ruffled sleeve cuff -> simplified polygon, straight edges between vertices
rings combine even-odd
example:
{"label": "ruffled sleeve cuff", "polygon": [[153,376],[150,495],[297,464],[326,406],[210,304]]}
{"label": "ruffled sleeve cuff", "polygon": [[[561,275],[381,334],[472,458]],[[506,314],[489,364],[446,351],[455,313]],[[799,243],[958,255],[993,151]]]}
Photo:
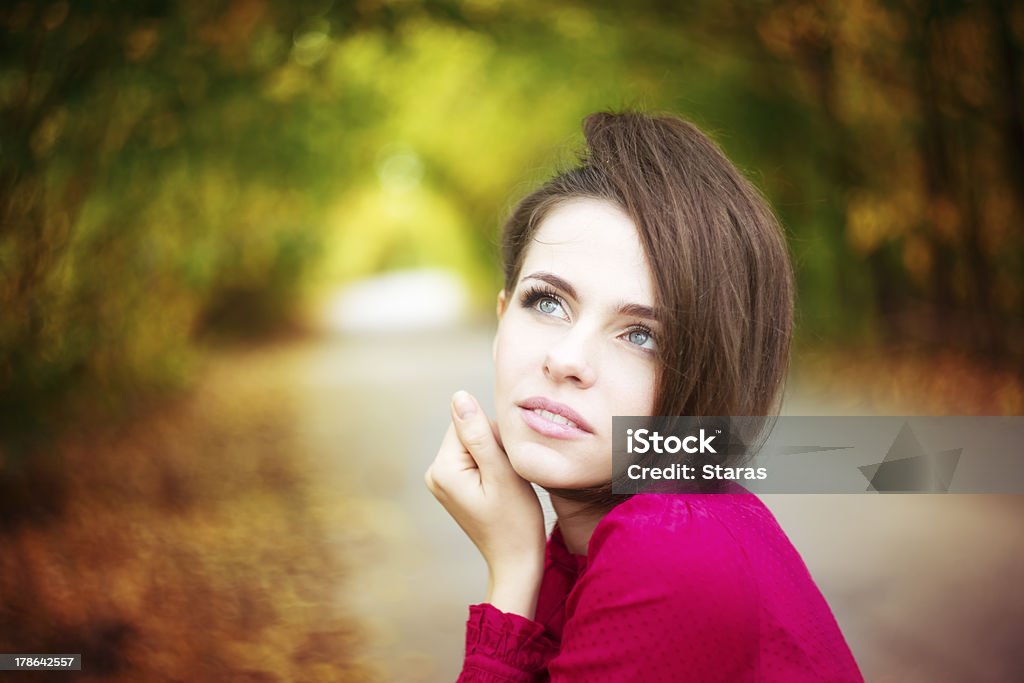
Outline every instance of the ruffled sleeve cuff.
{"label": "ruffled sleeve cuff", "polygon": [[543,625],[519,615],[504,612],[487,603],[470,605],[466,636],[466,655],[462,674],[458,679],[460,683],[477,682],[499,683],[533,681],[536,674],[545,669],[549,661],[557,652],[557,646],[546,633]]}

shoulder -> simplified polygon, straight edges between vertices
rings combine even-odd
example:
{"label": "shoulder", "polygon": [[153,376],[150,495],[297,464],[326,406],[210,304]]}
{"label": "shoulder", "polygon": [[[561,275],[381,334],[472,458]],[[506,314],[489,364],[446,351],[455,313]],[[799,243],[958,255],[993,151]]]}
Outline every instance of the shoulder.
{"label": "shoulder", "polygon": [[[692,548],[694,542],[710,543],[723,550],[742,551],[739,537],[755,529],[762,534],[773,535],[781,532],[774,518],[757,497],[749,493],[730,494],[641,494],[633,496],[610,511],[597,526],[590,542],[588,556],[593,558],[610,549],[628,545],[639,553],[665,551],[681,552]],[[710,550],[706,545],[701,548],[702,552]]]}
{"label": "shoulder", "polygon": [[[755,591],[753,569],[742,538],[749,535],[751,523],[770,533],[775,520],[753,494],[641,494],[632,497],[609,512],[596,528],[588,548],[588,569],[601,573],[608,571],[646,581],[662,581],[679,590],[685,585],[714,591],[720,589],[739,600],[753,599]],[[746,527],[741,535],[738,526]]]}
{"label": "shoulder", "polygon": [[568,602],[568,612],[577,622],[605,618],[630,626],[620,639],[645,638],[656,632],[659,646],[676,653],[684,652],[695,669],[705,671],[697,660],[707,659],[707,671],[718,670],[726,660],[741,668],[749,664],[757,637],[761,595],[750,563],[742,546],[728,530],[729,508],[745,504],[734,496],[717,494],[700,495],[640,494],[620,504],[601,520],[590,541],[587,565]]}

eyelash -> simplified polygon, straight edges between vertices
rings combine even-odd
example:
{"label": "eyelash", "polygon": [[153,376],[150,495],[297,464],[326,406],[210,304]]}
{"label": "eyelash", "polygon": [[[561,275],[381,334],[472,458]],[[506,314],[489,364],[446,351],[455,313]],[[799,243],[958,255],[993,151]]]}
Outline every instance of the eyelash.
{"label": "eyelash", "polygon": [[521,303],[524,308],[533,308],[538,301],[544,298],[549,298],[554,300],[561,306],[565,307],[565,303],[561,297],[552,289],[546,286],[531,286],[522,293],[521,298]]}
{"label": "eyelash", "polygon": [[[557,302],[563,309],[566,308],[564,300],[551,288],[547,286],[531,286],[522,293],[521,298],[521,304],[524,308],[536,310],[536,306],[537,302],[545,298],[549,298]],[[625,333],[640,332],[646,334],[648,338],[656,342],[655,336],[652,330],[647,326],[640,323],[636,323],[629,328]],[[646,352],[653,352],[653,349],[647,349],[637,344],[632,344]]]}

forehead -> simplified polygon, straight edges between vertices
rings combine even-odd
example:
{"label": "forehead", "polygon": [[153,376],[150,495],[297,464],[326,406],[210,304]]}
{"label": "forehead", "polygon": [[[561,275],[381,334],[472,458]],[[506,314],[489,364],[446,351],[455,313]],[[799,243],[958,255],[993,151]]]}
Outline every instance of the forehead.
{"label": "forehead", "polygon": [[637,304],[652,305],[654,299],[651,273],[633,221],[616,205],[604,200],[580,198],[564,202],[549,211],[538,228],[524,258],[521,278],[540,270],[553,273],[567,280],[576,287],[582,299],[588,291],[594,295]]}

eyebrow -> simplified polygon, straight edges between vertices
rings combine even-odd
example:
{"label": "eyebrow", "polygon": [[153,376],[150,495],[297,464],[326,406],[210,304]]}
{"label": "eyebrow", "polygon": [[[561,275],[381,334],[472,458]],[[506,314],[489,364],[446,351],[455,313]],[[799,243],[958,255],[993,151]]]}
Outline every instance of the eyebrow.
{"label": "eyebrow", "polygon": [[[537,271],[521,279],[539,279],[563,291],[570,297],[578,301],[580,300],[577,291],[568,281],[552,273],[544,271]],[[649,306],[633,303],[621,303],[617,310],[619,314],[642,318],[657,322],[659,318],[655,309]]]}

